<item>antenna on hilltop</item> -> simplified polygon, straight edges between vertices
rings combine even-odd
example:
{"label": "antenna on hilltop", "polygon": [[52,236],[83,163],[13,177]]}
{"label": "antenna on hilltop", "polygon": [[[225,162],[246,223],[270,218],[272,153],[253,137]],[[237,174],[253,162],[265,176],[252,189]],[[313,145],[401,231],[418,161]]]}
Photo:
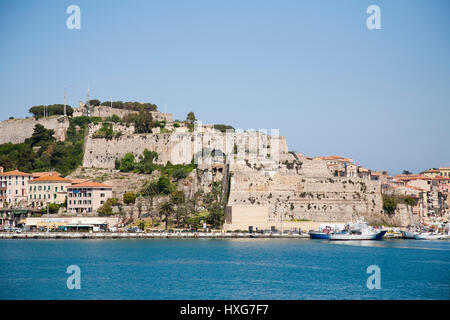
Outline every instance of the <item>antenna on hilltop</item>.
{"label": "antenna on hilltop", "polygon": [[87,92],[87,99],[85,107],[87,117],[88,116],[90,116],[90,90],[88,87]]}
{"label": "antenna on hilltop", "polygon": [[67,99],[66,94],[66,86],[64,89],[64,117],[68,116],[67,115],[66,110],[66,97]]}

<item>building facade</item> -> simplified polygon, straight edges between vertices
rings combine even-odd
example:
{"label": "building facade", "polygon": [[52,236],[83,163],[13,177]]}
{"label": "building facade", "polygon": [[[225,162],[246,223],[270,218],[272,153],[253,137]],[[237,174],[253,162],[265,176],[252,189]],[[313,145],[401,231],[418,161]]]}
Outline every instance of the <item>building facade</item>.
{"label": "building facade", "polygon": [[41,207],[45,206],[50,203],[56,203],[61,204],[65,202],[66,198],[67,191],[67,187],[71,185],[71,180],[60,177],[56,175],[44,175],[29,181],[29,195],[28,202],[31,206],[36,207]]}
{"label": "building facade", "polygon": [[75,213],[88,213],[95,212],[99,207],[103,205],[108,198],[112,198],[112,186],[110,186],[95,182],[86,182],[84,183],[76,184],[67,187],[67,208],[68,212]]}
{"label": "building facade", "polygon": [[18,170],[12,170],[14,171],[4,172],[0,173],[0,179],[1,197],[2,203],[4,206],[6,201],[10,205],[14,206],[18,206],[24,203],[26,204],[28,197],[28,184],[32,177],[32,175],[28,173],[22,172]]}

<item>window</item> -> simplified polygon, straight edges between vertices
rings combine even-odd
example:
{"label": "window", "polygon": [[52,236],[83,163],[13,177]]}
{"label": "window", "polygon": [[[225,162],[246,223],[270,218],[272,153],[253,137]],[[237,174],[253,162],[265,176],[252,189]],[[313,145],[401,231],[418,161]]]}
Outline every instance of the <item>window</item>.
{"label": "window", "polygon": [[101,192],[100,197],[105,197],[105,195],[106,194],[102,193]]}

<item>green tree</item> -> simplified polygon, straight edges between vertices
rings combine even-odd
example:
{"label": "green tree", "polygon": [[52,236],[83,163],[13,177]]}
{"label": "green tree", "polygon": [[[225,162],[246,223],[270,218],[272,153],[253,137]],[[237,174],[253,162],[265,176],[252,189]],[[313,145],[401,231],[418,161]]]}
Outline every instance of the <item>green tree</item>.
{"label": "green tree", "polygon": [[152,127],[153,121],[151,113],[144,110],[144,107],[141,107],[137,116],[137,118],[135,118],[135,133],[151,133],[152,131]]}
{"label": "green tree", "polygon": [[157,183],[159,194],[164,195],[168,195],[172,192],[173,192],[175,188],[173,184],[172,184],[170,180],[167,176],[164,175],[160,177],[159,178],[157,182]]}
{"label": "green tree", "polygon": [[172,176],[176,181],[186,178],[188,175],[188,173],[182,168],[178,168],[173,171]]}
{"label": "green tree", "polygon": [[169,217],[173,214],[174,208],[172,202],[168,201],[166,201],[161,204],[160,209],[161,213],[164,214],[165,220],[165,228],[167,232],[168,226],[168,221]]}
{"label": "green tree", "polygon": [[171,193],[171,199],[172,203],[176,205],[180,205],[185,203],[185,195],[183,191],[179,190],[178,190]]}
{"label": "green tree", "polygon": [[135,165],[136,167],[135,160],[133,153],[127,153],[122,159],[120,162],[120,171],[125,172],[129,172],[135,169]]}
{"label": "green tree", "polygon": [[128,205],[133,203],[134,205],[136,198],[136,194],[133,192],[127,192],[123,195],[123,199],[124,203]]}
{"label": "green tree", "polygon": [[197,120],[195,116],[194,112],[189,112],[187,115],[186,120],[187,122],[192,124]]}
{"label": "green tree", "polygon": [[208,207],[209,214],[207,220],[207,222],[213,226],[214,228],[218,228],[219,227],[223,224],[224,220],[224,212],[223,208],[219,203],[215,202]]}
{"label": "green tree", "polygon": [[144,185],[141,191],[142,195],[150,197],[151,205],[152,208],[153,206],[153,201],[154,197],[158,195],[160,193],[159,189],[158,182],[157,180],[151,180],[144,184]]}
{"label": "green tree", "polygon": [[397,207],[397,203],[394,197],[395,196],[387,196],[383,197],[383,208],[387,213],[392,214],[394,213]]}
{"label": "green tree", "polygon": [[42,125],[40,124],[36,124],[32,135],[31,138],[26,139],[25,142],[31,145],[31,147],[38,146],[45,147],[54,142],[56,140],[53,136],[55,132],[53,131],[55,130],[47,129]]}
{"label": "green tree", "polygon": [[156,167],[154,163],[158,158],[158,153],[154,151],[150,151],[147,149],[145,149],[141,158],[138,164],[137,165],[138,172],[148,174],[152,173],[155,168]]}

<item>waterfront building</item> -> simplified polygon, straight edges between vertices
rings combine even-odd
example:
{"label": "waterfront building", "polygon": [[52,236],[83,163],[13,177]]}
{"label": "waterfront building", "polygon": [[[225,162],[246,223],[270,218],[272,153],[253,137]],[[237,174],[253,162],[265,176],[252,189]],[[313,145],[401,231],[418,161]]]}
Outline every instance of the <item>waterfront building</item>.
{"label": "waterfront building", "polygon": [[450,167],[440,167],[439,170],[440,174],[439,175],[443,177],[450,177]]}
{"label": "waterfront building", "polygon": [[33,179],[29,181],[29,195],[28,202],[31,206],[36,207],[41,207],[45,206],[50,203],[56,203],[61,204],[65,202],[66,198],[67,191],[67,187],[71,185],[71,180],[63,178],[58,175],[44,175],[37,178]]}
{"label": "waterfront building", "polygon": [[28,184],[32,177],[32,175],[28,173],[22,172],[18,170],[12,170],[14,171],[2,172],[0,174],[0,183],[1,195],[2,207],[6,201],[10,205],[17,206],[21,205],[27,201],[28,195]]}
{"label": "waterfront building", "polygon": [[103,205],[108,198],[112,198],[112,186],[106,185],[100,183],[94,182],[86,182],[82,183],[76,184],[67,187],[67,208],[68,212],[75,213],[89,213],[94,212],[102,205]]}

